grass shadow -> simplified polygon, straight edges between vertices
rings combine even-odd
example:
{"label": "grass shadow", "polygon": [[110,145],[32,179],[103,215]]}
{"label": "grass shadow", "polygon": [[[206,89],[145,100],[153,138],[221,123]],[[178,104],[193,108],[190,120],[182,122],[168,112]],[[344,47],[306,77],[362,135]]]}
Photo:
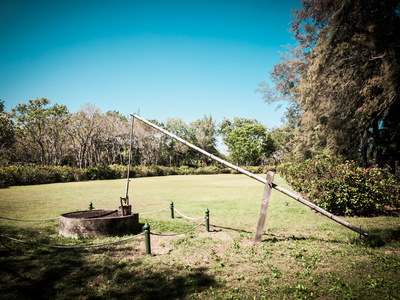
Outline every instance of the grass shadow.
{"label": "grass shadow", "polygon": [[[22,244],[12,241],[8,241],[0,246],[0,290],[3,299],[56,299],[60,298],[101,299],[176,299],[186,298],[193,293],[198,293],[217,285],[214,276],[208,274],[206,269],[199,267],[185,268],[181,266],[159,266],[152,262],[152,257],[140,255],[131,258],[128,246],[116,246],[81,249],[56,249],[39,246]],[[41,239],[41,233],[36,228],[22,227],[11,227],[2,226],[3,235],[26,236],[26,240]]]}
{"label": "grass shadow", "polygon": [[[237,232],[241,233],[254,234],[253,232],[244,230],[245,229],[238,229],[230,227],[220,226],[212,224],[211,227],[213,228],[220,229],[224,229]],[[217,231],[219,230],[215,230],[213,231]]]}
{"label": "grass shadow", "polygon": [[[369,228],[369,236],[361,240],[363,245],[370,248],[380,248],[385,246],[396,247],[400,247],[400,227],[395,228]],[[361,242],[359,238],[353,237],[350,242],[358,243]]]}

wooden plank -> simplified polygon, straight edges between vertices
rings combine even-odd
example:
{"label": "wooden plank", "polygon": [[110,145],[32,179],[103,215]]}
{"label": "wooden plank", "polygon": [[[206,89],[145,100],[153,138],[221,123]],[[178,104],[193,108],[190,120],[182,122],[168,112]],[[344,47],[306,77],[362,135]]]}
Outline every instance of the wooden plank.
{"label": "wooden plank", "polygon": [[257,242],[261,241],[265,223],[267,212],[269,202],[272,188],[272,184],[274,176],[274,172],[270,171],[267,174],[266,182],[263,195],[259,217],[255,237],[255,242]]}

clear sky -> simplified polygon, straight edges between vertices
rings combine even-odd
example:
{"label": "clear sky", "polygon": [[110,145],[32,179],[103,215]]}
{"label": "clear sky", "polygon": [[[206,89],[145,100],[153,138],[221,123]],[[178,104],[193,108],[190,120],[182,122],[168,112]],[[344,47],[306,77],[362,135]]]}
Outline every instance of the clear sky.
{"label": "clear sky", "polygon": [[283,46],[294,42],[289,32],[292,7],[300,8],[300,0],[246,0],[158,1],[152,0],[110,1],[60,0],[42,1],[2,0],[0,6],[0,99],[4,101],[8,112],[19,103],[27,103],[29,99],[48,98],[52,103],[65,104],[70,112],[74,112],[89,102],[104,111],[115,110],[126,116],[131,112],[139,112],[145,119],[155,119],[161,122],[169,118],[180,118],[188,124],[210,113],[219,124],[224,118],[232,119],[236,116],[256,119],[269,127],[280,126],[284,109],[275,110],[274,106],[264,104],[261,94],[254,92],[260,82],[269,80],[269,73],[278,61]]}

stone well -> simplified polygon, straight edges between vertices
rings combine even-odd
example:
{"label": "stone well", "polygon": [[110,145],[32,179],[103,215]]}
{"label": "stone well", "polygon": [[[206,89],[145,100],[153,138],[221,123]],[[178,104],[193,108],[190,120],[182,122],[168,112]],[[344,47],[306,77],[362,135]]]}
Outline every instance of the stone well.
{"label": "stone well", "polygon": [[93,209],[95,210],[91,210],[71,212],[60,215],[59,222],[59,234],[67,237],[80,238],[91,238],[128,235],[140,233],[142,229],[138,221],[140,215],[136,212],[129,212],[129,214],[122,216],[121,211],[115,210]]}

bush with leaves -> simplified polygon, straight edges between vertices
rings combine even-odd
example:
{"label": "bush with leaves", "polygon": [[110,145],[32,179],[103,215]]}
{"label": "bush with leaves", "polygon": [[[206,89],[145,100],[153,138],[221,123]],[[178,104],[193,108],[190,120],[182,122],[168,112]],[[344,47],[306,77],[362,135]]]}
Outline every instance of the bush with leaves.
{"label": "bush with leaves", "polygon": [[73,167],[67,166],[52,166],[30,165],[13,165],[9,166],[0,168],[0,186],[5,187],[19,185],[30,185],[50,183],[78,181],[83,179],[84,175],[84,171]]}
{"label": "bush with leaves", "polygon": [[288,163],[278,166],[277,171],[296,191],[302,194],[317,205],[326,210],[335,214],[342,215],[369,215],[383,212],[389,208],[399,208],[400,180],[387,169],[377,168],[369,168],[365,169],[357,166],[354,161],[343,161],[338,158],[321,158],[317,159],[309,159],[300,164],[292,163]]}
{"label": "bush with leaves", "polygon": [[[0,168],[0,187],[4,187],[20,185],[29,185],[62,182],[93,180],[116,179],[123,179],[127,177],[127,166],[121,165],[94,165],[84,169],[68,166],[52,166],[30,165],[14,165]],[[156,176],[181,175],[219,174],[238,174],[238,172],[228,168],[224,168],[217,166],[195,167],[184,166],[178,167],[169,167],[153,165],[149,166],[131,166],[129,177],[132,178]],[[246,170],[255,173],[265,173],[271,170],[275,170],[275,168],[270,166],[261,167],[245,167]]]}

